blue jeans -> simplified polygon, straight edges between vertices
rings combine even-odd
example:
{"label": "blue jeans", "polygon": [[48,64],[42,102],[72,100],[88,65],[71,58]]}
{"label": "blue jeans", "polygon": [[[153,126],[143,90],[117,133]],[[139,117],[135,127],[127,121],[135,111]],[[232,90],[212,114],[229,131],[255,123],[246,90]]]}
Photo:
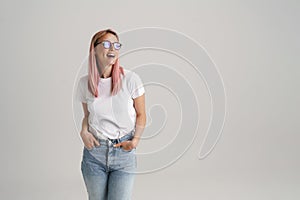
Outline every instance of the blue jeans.
{"label": "blue jeans", "polygon": [[[136,149],[135,148],[129,151],[124,150],[122,147],[113,147],[113,143],[107,140],[98,139],[100,146],[96,146],[89,150],[84,146],[83,152],[83,156],[81,164],[81,170],[88,194],[89,200],[130,200],[134,182],[134,175],[137,165],[136,157],[135,153]],[[133,139],[133,131],[126,135],[121,138],[120,142]]]}

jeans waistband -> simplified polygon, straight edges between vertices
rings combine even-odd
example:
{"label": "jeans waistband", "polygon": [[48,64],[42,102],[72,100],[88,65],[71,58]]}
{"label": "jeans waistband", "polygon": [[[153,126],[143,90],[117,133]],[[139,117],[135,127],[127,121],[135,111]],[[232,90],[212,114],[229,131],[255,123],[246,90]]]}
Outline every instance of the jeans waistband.
{"label": "jeans waistband", "polygon": [[132,140],[133,136],[133,131],[130,132],[122,137],[117,139],[112,139],[108,138],[109,141],[113,144],[117,144],[124,141]]}
{"label": "jeans waistband", "polygon": [[134,134],[134,129],[125,135],[120,138],[115,139],[111,139],[106,136],[105,137],[102,133],[98,134],[96,133],[100,133],[98,131],[91,127],[89,127],[89,131],[99,140],[109,141],[113,144],[116,144],[124,141],[131,140],[133,138]]}

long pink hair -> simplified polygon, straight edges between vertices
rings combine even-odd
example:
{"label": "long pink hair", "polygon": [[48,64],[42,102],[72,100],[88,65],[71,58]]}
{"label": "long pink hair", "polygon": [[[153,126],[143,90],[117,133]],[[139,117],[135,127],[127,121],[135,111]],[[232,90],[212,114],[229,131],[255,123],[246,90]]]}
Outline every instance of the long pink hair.
{"label": "long pink hair", "polygon": [[[89,52],[88,68],[88,87],[89,91],[94,95],[92,96],[98,97],[99,95],[98,86],[100,78],[100,74],[102,73],[100,67],[97,67],[96,57],[94,47],[96,41],[105,35],[109,33],[114,35],[117,37],[118,41],[119,39],[118,35],[114,31],[110,29],[105,29],[107,30],[102,30],[98,32],[93,36],[91,40]],[[113,66],[112,67],[112,81],[111,94],[115,96],[122,87],[121,74],[125,75],[124,74],[124,69],[119,64],[119,58],[117,58]]]}

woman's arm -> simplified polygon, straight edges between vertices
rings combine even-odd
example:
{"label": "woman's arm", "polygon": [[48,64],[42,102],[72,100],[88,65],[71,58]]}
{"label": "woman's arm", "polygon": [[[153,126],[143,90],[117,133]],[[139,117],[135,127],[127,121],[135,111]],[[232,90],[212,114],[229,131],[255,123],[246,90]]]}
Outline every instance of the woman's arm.
{"label": "woman's arm", "polygon": [[135,148],[138,144],[145,127],[146,121],[145,101],[145,94],[142,95],[134,99],[134,107],[136,111],[136,120],[134,137],[132,141]]}
{"label": "woman's arm", "polygon": [[86,132],[88,131],[88,122],[89,112],[87,108],[87,103],[82,103],[84,113],[84,117],[82,121],[82,129],[80,133],[81,135]]}
{"label": "woman's arm", "polygon": [[100,145],[98,141],[97,141],[93,135],[93,134],[88,132],[88,121],[89,113],[87,107],[87,103],[82,103],[84,113],[84,117],[82,121],[82,129],[80,133],[80,135],[82,139],[84,144],[88,149],[92,149],[94,146],[94,142],[97,146]]}

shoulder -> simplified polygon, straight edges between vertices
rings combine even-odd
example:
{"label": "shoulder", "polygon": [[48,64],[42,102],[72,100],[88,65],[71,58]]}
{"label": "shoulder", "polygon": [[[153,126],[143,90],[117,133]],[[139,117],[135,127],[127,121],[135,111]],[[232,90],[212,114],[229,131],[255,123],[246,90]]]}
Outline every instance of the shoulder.
{"label": "shoulder", "polygon": [[88,75],[84,75],[80,77],[78,82],[80,85],[84,85],[88,83]]}
{"label": "shoulder", "polygon": [[133,71],[128,69],[124,69],[124,71],[125,77],[132,76],[132,75],[134,72]]}
{"label": "shoulder", "polygon": [[88,80],[88,74],[82,76],[78,79],[81,80]]}
{"label": "shoulder", "polygon": [[124,70],[125,77],[124,77],[127,82],[133,81],[134,80],[140,77],[139,76],[136,72],[135,72],[131,70],[125,69]]}

